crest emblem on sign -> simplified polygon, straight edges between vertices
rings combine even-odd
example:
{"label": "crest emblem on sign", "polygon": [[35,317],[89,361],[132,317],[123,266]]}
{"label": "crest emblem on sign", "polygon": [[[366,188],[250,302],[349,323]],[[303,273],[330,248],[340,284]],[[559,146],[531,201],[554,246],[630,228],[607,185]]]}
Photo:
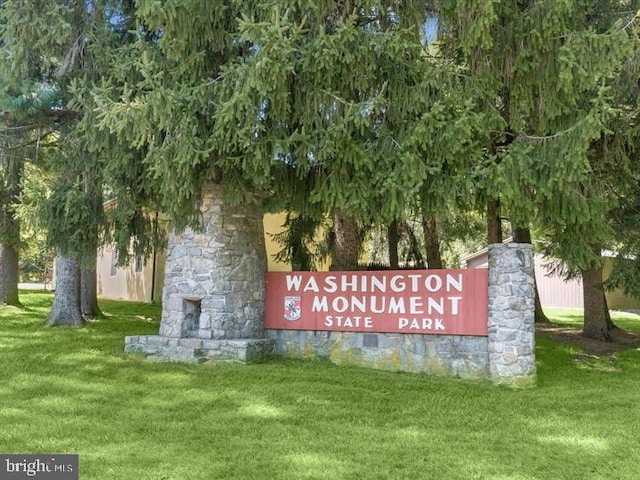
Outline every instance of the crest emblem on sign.
{"label": "crest emblem on sign", "polygon": [[284,296],[284,318],[289,321],[295,321],[300,319],[301,313],[301,296]]}

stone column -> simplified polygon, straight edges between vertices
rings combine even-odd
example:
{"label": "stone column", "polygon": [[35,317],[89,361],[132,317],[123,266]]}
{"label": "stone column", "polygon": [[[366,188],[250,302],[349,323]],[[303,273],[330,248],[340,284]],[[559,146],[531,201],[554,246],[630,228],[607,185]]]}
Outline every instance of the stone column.
{"label": "stone column", "polygon": [[489,246],[489,270],[488,337],[489,371],[492,382],[514,386],[534,386],[536,373],[535,358],[534,318],[535,314],[534,299],[534,270],[531,244],[493,244]]}
{"label": "stone column", "polygon": [[208,361],[252,362],[261,360],[273,351],[273,340],[264,338],[264,313],[265,275],[267,264],[263,226],[263,213],[261,203],[230,204],[224,201],[222,186],[211,184],[205,189],[200,207],[201,229],[195,230],[188,228],[181,233],[172,233],[169,239],[163,294],[163,308],[159,336],[130,336],[125,338],[125,352],[142,353],[148,360],[198,363]]}
{"label": "stone column", "polygon": [[200,208],[202,231],[194,231],[188,228],[180,234],[171,234],[169,241],[163,296],[163,308],[160,335],[171,337],[194,337],[204,339],[254,339],[263,337],[264,295],[264,278],[267,262],[264,241],[262,206],[258,203],[229,204],[223,200],[222,186],[210,184],[204,193]]}

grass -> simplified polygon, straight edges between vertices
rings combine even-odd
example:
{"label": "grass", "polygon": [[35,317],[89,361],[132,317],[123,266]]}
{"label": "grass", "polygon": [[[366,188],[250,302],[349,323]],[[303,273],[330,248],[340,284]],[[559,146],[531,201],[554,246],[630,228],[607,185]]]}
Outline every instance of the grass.
{"label": "grass", "polygon": [[[571,327],[582,328],[583,322],[583,309],[557,308],[545,308],[543,312],[555,323]],[[612,319],[616,325],[623,329],[640,333],[640,317],[638,314],[622,311],[612,311]]]}
{"label": "grass", "polygon": [[191,365],[150,363],[123,353],[123,336],[158,332],[158,307],[140,304],[104,301],[101,306],[108,316],[81,329],[44,327],[51,294],[23,292],[22,299],[28,310],[0,306],[0,453],[79,453],[82,480],[133,479],[497,479],[638,479],[637,459],[640,454],[640,349],[617,354],[617,368],[608,372],[576,361],[577,349],[541,338],[537,343],[538,388],[512,391],[482,383],[336,366],[321,362],[276,361],[258,365]]}

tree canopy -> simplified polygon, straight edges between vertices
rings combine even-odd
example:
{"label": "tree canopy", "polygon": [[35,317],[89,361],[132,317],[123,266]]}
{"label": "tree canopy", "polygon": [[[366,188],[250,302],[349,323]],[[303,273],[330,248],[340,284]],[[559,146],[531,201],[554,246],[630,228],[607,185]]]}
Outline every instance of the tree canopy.
{"label": "tree canopy", "polygon": [[[434,235],[436,219],[454,209],[463,214],[491,205],[518,226],[543,223],[564,257],[578,268],[586,266],[596,247],[612,236],[613,229],[600,228],[603,217],[613,218],[610,184],[619,187],[616,203],[628,209],[614,218],[630,218],[628,211],[636,202],[628,175],[635,160],[637,22],[634,3],[605,0],[519,1],[443,0],[428,2],[385,0],[349,0],[241,2],[204,0],[52,2],[2,2],[5,94],[12,95],[57,132],[57,147],[50,150],[50,166],[59,173],[45,208],[51,242],[64,253],[94,248],[100,238],[117,242],[122,254],[131,249],[147,253],[156,230],[142,209],[164,212],[177,229],[197,221],[197,207],[207,183],[223,183],[230,201],[264,199],[313,223],[328,216],[349,224],[388,224],[403,219],[408,208],[421,212],[426,235]],[[116,207],[106,214],[101,209],[103,194],[116,199]]]}

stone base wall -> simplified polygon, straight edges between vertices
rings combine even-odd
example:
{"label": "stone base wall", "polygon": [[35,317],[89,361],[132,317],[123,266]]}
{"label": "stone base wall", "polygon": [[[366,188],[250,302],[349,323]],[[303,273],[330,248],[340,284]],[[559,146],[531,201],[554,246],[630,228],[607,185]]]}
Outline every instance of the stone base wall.
{"label": "stone base wall", "polygon": [[[489,267],[487,336],[436,335],[288,330],[263,330],[264,278],[256,279],[265,256],[252,250],[250,239],[262,234],[260,230],[252,227],[261,216],[251,208],[242,212],[224,209],[214,194],[205,198],[203,210],[208,216],[207,225],[214,225],[217,232],[224,225],[227,230],[212,238],[188,231],[179,238],[174,236],[167,268],[162,321],[159,336],[126,336],[125,351],[143,354],[149,359],[187,362],[220,361],[249,362],[258,361],[272,354],[300,359],[323,358],[338,364],[350,364],[388,370],[424,373],[473,379],[489,379],[495,383],[517,386],[535,385],[534,291],[532,250],[530,245],[514,244],[490,245],[489,250]],[[234,241],[219,235],[239,235],[241,248],[223,250],[219,248]]]}
{"label": "stone base wall", "polygon": [[266,337],[275,341],[274,353],[283,357],[303,359],[323,358],[338,364],[349,364],[393,371],[422,372],[434,375],[459,377],[469,379],[487,379],[489,372],[489,366],[487,348],[487,337],[378,333],[306,331],[294,330],[265,330]]}
{"label": "stone base wall", "polygon": [[191,363],[200,363],[208,361],[217,361],[243,363],[259,362],[273,353],[274,347],[274,341],[269,339],[224,339],[206,340],[194,338],[182,338],[148,335],[150,336],[131,336],[125,337],[125,352],[142,354],[148,360],[167,361]]}

